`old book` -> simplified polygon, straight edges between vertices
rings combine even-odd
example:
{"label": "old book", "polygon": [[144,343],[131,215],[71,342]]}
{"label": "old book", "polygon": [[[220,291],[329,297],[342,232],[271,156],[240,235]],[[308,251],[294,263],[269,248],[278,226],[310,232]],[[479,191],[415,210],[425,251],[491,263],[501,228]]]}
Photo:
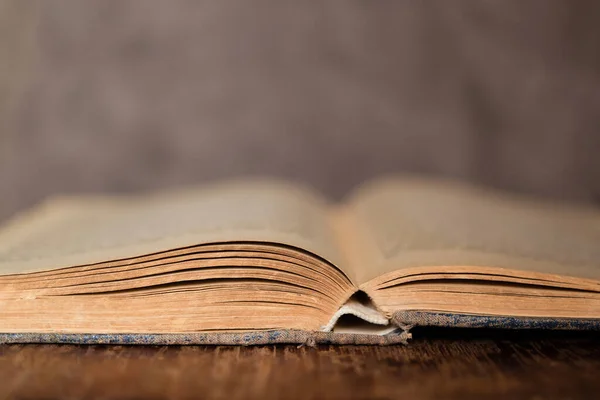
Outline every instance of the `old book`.
{"label": "old book", "polygon": [[532,327],[555,329],[598,329],[600,325],[600,211],[582,206],[574,207],[524,198],[458,183],[411,177],[396,177],[373,181],[358,188],[345,201],[335,204],[309,189],[283,182],[261,180],[220,183],[192,190],[127,197],[56,198],[12,220],[0,232],[0,342],[154,343],[266,343],[289,342],[392,343],[405,341],[413,325]]}

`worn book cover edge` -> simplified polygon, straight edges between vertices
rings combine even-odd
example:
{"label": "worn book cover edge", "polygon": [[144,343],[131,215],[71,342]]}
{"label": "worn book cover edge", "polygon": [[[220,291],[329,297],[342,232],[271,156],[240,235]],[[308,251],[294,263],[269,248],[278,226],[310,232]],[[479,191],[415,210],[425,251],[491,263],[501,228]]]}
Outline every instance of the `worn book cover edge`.
{"label": "worn book cover edge", "polygon": [[290,344],[313,346],[320,344],[351,345],[377,345],[406,344],[411,334],[400,329],[396,332],[385,336],[374,335],[295,330],[280,330],[245,332],[167,334],[137,333],[103,334],[79,333],[75,334],[69,333],[0,333],[0,343],[8,344],[12,343],[75,344],[92,345],[101,344],[124,345],[240,345],[244,346],[255,345]]}
{"label": "worn book cover edge", "polygon": [[411,310],[406,311],[399,311],[393,314],[392,323],[402,328],[403,331],[409,332],[411,328],[419,326],[424,326],[464,328],[486,328],[509,329],[532,329],[555,330],[579,330],[596,331],[600,330],[600,319],[539,317],[502,316],[467,314]]}

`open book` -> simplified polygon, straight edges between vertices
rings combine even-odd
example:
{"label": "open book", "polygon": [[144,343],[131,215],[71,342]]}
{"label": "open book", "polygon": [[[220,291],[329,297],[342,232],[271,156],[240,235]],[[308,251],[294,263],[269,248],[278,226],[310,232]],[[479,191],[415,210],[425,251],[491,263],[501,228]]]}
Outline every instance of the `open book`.
{"label": "open book", "polygon": [[191,190],[133,197],[56,198],[10,221],[0,232],[0,341],[150,342],[251,343],[322,341],[345,343],[385,343],[407,339],[406,330],[415,325],[531,327],[574,329],[597,329],[600,324],[600,211],[590,208],[576,208],[518,197],[458,183],[399,176],[364,184],[343,202],[335,205],[311,190],[282,182],[260,180],[222,183]]}

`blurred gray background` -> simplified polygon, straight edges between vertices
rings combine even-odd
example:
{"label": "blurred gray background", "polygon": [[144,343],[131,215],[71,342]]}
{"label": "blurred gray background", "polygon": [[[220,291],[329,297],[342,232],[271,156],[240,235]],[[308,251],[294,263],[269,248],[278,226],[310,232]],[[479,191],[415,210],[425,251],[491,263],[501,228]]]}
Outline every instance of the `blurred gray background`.
{"label": "blurred gray background", "polygon": [[580,201],[600,201],[600,2],[558,0],[520,1],[226,1],[0,0],[0,220],[54,193],[129,192],[193,184],[242,175],[273,175],[311,184],[333,198],[340,198],[359,182],[384,173],[408,171],[442,175],[553,198]]}

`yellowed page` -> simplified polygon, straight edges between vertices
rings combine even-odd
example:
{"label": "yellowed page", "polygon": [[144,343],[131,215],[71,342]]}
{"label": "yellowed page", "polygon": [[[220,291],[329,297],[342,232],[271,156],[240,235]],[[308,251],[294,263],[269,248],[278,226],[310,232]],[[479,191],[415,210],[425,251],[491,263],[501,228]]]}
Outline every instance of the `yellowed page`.
{"label": "yellowed page", "polygon": [[216,242],[247,241],[273,242],[296,246],[317,254],[336,264],[340,259],[327,217],[328,205],[324,199],[305,189],[280,182],[254,180],[211,185],[201,189],[132,197],[95,197],[54,199],[28,213],[16,218],[0,231],[0,275],[22,273],[101,262],[144,255],[183,247]]}
{"label": "yellowed page", "polygon": [[376,181],[359,189],[349,201],[345,219],[347,225],[352,225],[353,246],[346,250],[354,261],[348,265],[349,271],[359,285],[379,276],[396,270],[414,267],[443,266],[486,266],[595,279],[600,279],[600,211],[592,208],[567,206],[510,195],[457,183],[407,177],[399,177]]}

